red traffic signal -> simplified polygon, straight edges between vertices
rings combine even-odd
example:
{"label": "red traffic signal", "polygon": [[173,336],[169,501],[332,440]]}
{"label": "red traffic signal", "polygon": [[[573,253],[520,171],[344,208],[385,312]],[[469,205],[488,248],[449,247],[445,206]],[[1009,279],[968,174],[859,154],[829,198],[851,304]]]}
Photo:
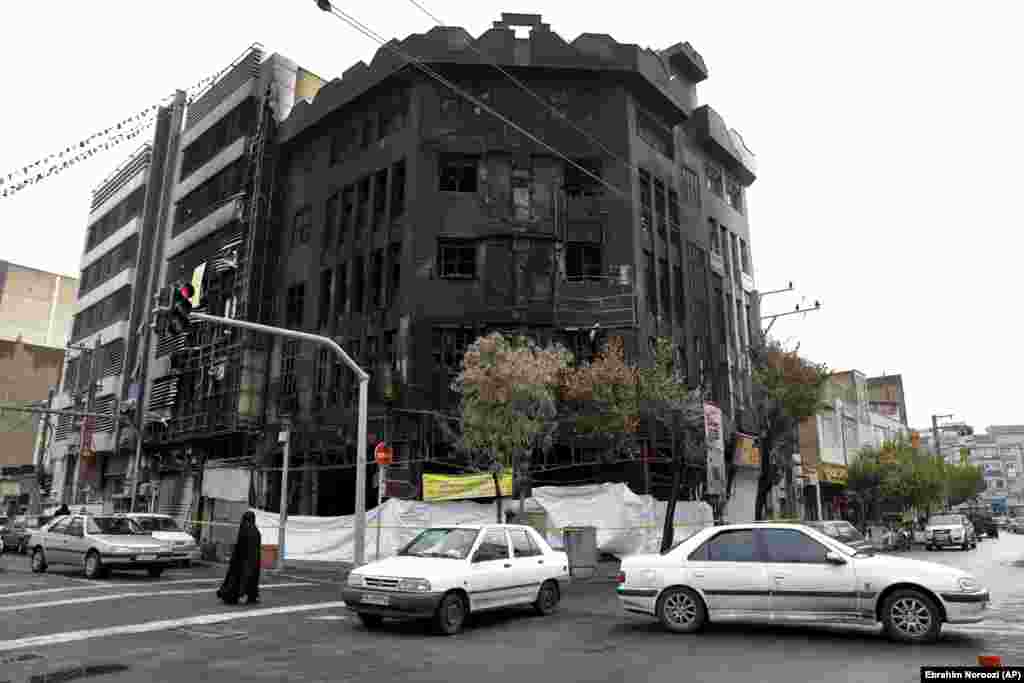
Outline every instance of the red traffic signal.
{"label": "red traffic signal", "polygon": [[193,285],[189,283],[173,285],[170,306],[169,326],[171,333],[176,336],[188,331],[191,327],[190,316],[193,306],[191,299],[195,292]]}

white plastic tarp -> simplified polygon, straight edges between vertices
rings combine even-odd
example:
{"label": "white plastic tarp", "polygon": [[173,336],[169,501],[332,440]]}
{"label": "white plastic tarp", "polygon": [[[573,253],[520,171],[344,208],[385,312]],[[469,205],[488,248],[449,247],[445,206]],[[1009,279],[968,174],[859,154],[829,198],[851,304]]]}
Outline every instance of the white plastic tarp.
{"label": "white plastic tarp", "polygon": [[[547,538],[552,547],[560,548],[564,547],[564,528],[578,526],[592,526],[597,528],[597,545],[599,551],[621,557],[638,553],[655,552],[660,548],[667,502],[657,501],[650,495],[638,495],[623,483],[606,483],[586,486],[566,487],[542,487],[533,490],[535,500],[547,513]],[[674,515],[674,540],[678,541],[713,523],[713,514],[709,505],[702,502],[678,501]]]}
{"label": "white plastic tarp", "polygon": [[237,502],[248,502],[251,478],[251,471],[247,469],[233,468],[209,468],[203,473],[202,494],[205,497]]}

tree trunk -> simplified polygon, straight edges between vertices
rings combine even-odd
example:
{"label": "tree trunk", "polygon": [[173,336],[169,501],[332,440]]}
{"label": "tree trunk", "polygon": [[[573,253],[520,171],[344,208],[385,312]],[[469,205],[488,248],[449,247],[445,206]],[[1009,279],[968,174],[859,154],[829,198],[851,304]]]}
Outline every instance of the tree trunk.
{"label": "tree trunk", "polygon": [[496,470],[492,470],[492,477],[495,485],[496,497],[496,509],[497,523],[500,524],[504,523],[503,516],[502,493],[500,489],[499,474]]}
{"label": "tree trunk", "polygon": [[525,510],[526,475],[524,473],[527,471],[525,454],[519,460],[518,472],[516,474],[516,482],[518,486],[519,500],[518,518],[517,521],[520,524],[525,524],[526,515]]}
{"label": "tree trunk", "polygon": [[674,514],[679,492],[684,464],[683,449],[679,447],[677,437],[678,421],[676,418],[672,425],[672,447],[674,468],[671,488],[667,503],[660,552],[665,553],[671,548],[674,540]]}

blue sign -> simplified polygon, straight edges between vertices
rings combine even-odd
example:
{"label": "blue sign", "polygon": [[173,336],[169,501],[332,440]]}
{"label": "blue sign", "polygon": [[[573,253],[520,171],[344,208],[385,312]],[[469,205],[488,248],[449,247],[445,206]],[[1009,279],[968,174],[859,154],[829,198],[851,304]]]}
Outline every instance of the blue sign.
{"label": "blue sign", "polygon": [[992,513],[996,515],[1004,515],[1008,514],[1007,498],[1005,497],[993,498],[991,501]]}

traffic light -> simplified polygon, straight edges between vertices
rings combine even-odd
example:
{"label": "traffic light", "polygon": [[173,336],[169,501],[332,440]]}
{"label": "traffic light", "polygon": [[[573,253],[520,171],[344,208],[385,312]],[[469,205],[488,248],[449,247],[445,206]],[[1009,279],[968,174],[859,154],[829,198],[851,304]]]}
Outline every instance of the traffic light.
{"label": "traffic light", "polygon": [[172,335],[179,335],[187,331],[191,325],[189,317],[193,307],[192,300],[195,294],[195,289],[190,282],[173,286],[171,296],[169,322],[169,329]]}

